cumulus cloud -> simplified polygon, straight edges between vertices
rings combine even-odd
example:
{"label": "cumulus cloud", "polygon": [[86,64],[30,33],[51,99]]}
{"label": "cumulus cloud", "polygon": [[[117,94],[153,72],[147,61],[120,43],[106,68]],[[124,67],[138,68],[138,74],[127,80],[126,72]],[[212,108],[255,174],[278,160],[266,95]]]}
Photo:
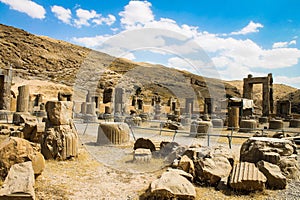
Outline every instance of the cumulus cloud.
{"label": "cumulus cloud", "polygon": [[110,26],[116,21],[116,17],[113,15],[109,14],[108,17],[101,17],[101,16],[92,20],[92,22],[98,25],[102,25],[104,23],[109,26]]}
{"label": "cumulus cloud", "polygon": [[114,15],[109,14],[108,17],[104,17],[100,14],[98,13],[94,10],[85,10],[80,8],[76,10],[76,13],[77,19],[74,20],[74,25],[79,28],[80,28],[83,26],[89,26],[92,24],[98,25],[102,25],[103,23],[110,26],[111,25],[116,21],[116,19]]}
{"label": "cumulus cloud", "polygon": [[250,21],[248,25],[239,31],[235,32],[231,32],[231,35],[246,35],[246,34],[259,32],[259,28],[263,28],[263,25],[259,23],[256,23],[252,21]]}
{"label": "cumulus cloud", "polygon": [[55,5],[51,7],[51,11],[55,14],[56,17],[64,23],[69,24],[71,24],[71,20],[72,16],[71,11],[70,9],[64,9],[66,8],[59,6]]}
{"label": "cumulus cloud", "polygon": [[46,11],[43,6],[40,5],[30,0],[0,0],[0,2],[5,3],[3,4],[9,5],[10,9],[18,11],[24,13],[33,18],[42,19],[46,18],[45,17]]}
{"label": "cumulus cloud", "polygon": [[[298,64],[300,57],[300,50],[296,48],[291,48],[288,46],[296,44],[296,38],[289,42],[274,43],[273,48],[264,48],[251,39],[236,39],[233,35],[244,35],[251,33],[259,32],[259,28],[263,28],[262,24],[250,21],[248,25],[239,31],[221,35],[216,33],[210,33],[204,30],[200,30],[198,26],[192,26],[185,24],[180,25],[175,20],[167,18],[156,19],[151,9],[151,3],[144,1],[130,1],[119,14],[121,17],[120,22],[123,25],[116,36],[110,35],[103,37],[99,36],[86,38],[73,38],[74,41],[80,44],[94,48],[116,56],[121,56],[138,49],[147,49],[152,52],[165,56],[164,62],[158,62],[174,68],[191,71],[191,72],[200,74],[192,68],[195,66],[201,66],[201,75],[215,77],[220,75],[225,79],[241,79],[250,73],[256,76],[262,76],[266,75],[262,71],[268,72],[273,69],[292,67]],[[105,45],[102,44],[105,37]],[[190,63],[196,63],[191,67]],[[210,59],[211,65],[208,65]]]}
{"label": "cumulus cloud", "polygon": [[145,24],[154,20],[154,16],[151,9],[152,4],[150,2],[146,1],[130,1],[128,5],[125,6],[124,11],[120,12],[119,15],[120,17],[121,15],[121,24],[127,29],[131,28],[140,27]]}

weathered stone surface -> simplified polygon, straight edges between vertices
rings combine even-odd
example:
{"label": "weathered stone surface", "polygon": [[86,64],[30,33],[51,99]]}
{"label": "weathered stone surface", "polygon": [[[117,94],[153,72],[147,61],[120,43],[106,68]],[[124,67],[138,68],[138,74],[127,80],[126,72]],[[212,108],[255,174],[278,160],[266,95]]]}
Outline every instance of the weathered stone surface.
{"label": "weathered stone surface", "polygon": [[149,139],[142,138],[138,138],[134,144],[134,150],[135,150],[139,148],[149,149],[152,151],[150,152],[156,151],[156,148],[152,141]]}
{"label": "weathered stone surface", "polygon": [[45,131],[45,123],[43,122],[39,123],[38,122],[31,133],[31,137],[30,135],[29,141],[31,141],[37,143],[41,143],[42,141],[42,137]]}
{"label": "weathered stone surface", "polygon": [[73,102],[67,101],[48,101],[46,104],[46,106],[47,116],[50,123],[55,126],[62,125],[66,125],[70,124],[70,119],[72,119],[72,114]]}
{"label": "weathered stone surface", "polygon": [[242,161],[255,163],[261,160],[264,160],[276,164],[276,162],[278,162],[279,157],[277,156],[289,156],[296,152],[296,148],[295,144],[291,141],[290,140],[274,138],[262,137],[252,137],[242,144],[240,152],[240,160]]}
{"label": "weathered stone surface", "polygon": [[184,155],[187,155],[190,159],[195,160],[200,159],[198,158],[211,157],[209,158],[216,157],[223,157],[227,158],[231,165],[233,166],[234,160],[235,159],[234,155],[229,149],[225,147],[220,145],[221,146],[211,147],[204,146],[202,147],[191,147],[184,152]]}
{"label": "weathered stone surface", "polygon": [[259,161],[257,164],[257,166],[262,173],[266,176],[267,180],[267,186],[274,189],[283,189],[286,187],[287,183],[286,177],[283,175],[281,171],[279,166],[273,164],[265,161]]}
{"label": "weathered stone surface", "polygon": [[46,127],[44,135],[42,137],[42,153],[46,159],[50,159],[65,160],[73,157],[77,157],[78,155],[78,136],[77,132],[75,128],[72,124],[68,125],[52,126],[48,127],[46,122]]}
{"label": "weathered stone surface", "polygon": [[192,174],[190,175],[194,175],[195,171],[194,163],[193,162],[187,155],[183,155],[180,160],[178,166],[179,169],[181,169],[186,172]]}
{"label": "weathered stone surface", "polygon": [[0,131],[0,135],[10,135],[11,131],[8,129],[3,129]]}
{"label": "weathered stone surface", "polygon": [[231,171],[232,167],[230,163],[226,157],[218,156],[217,157],[198,159],[200,160],[195,161],[195,173],[197,178],[201,181],[207,183],[211,185],[217,185],[220,180],[225,177],[228,177]]}
{"label": "weathered stone surface", "polygon": [[223,119],[213,119],[211,120],[213,127],[219,128],[224,126],[224,122]]}
{"label": "weathered stone surface", "polygon": [[250,132],[256,129],[257,128],[257,124],[255,120],[241,120],[240,123],[240,127],[239,132]]}
{"label": "weathered stone surface", "polygon": [[281,158],[279,162],[279,166],[281,170],[286,177],[290,179],[294,179],[298,180],[300,179],[300,175],[299,170],[300,170],[297,158],[297,155],[294,155],[290,156],[285,156]]}
{"label": "weathered stone surface", "polygon": [[45,168],[45,160],[43,155],[39,152],[35,152],[35,155],[32,160],[31,160],[34,173],[34,174],[36,177],[40,175],[41,175]]}
{"label": "weathered stone surface", "polygon": [[180,169],[168,168],[167,171],[170,172],[174,172],[186,178],[190,181],[192,182],[194,178],[192,174],[186,172]]}
{"label": "weathered stone surface", "polygon": [[187,179],[175,172],[166,172],[162,174],[161,178],[158,179],[154,181],[150,184],[149,190],[149,194],[147,199],[182,199],[191,200],[195,199],[196,196],[196,192],[194,187],[191,182],[190,183]]}
{"label": "weathered stone surface", "polygon": [[180,157],[187,149],[188,148],[184,146],[180,146],[178,143],[174,142],[170,142],[170,143],[165,144],[159,151],[158,153],[159,157],[165,158],[165,162],[170,163],[172,163],[175,159]]}
{"label": "weathered stone surface", "polygon": [[282,120],[278,120],[272,119],[274,120],[270,120],[269,123],[269,129],[283,129],[283,121]]}
{"label": "weathered stone surface", "polygon": [[23,124],[21,123],[32,122],[37,122],[37,121],[36,117],[33,116],[28,113],[20,112],[15,112],[13,115],[13,124],[18,125]]}
{"label": "weathered stone surface", "polygon": [[151,153],[150,149],[139,148],[135,150],[134,149],[133,160],[133,161],[139,163],[146,162],[150,162],[152,157],[152,153]]}
{"label": "weathered stone surface", "polygon": [[300,128],[300,119],[291,119],[290,122],[289,127],[294,128]]}
{"label": "weathered stone surface", "polygon": [[265,184],[267,180],[263,173],[259,171],[255,164],[247,162],[241,162],[234,166],[231,174],[229,183],[232,188],[236,190],[249,191],[262,190],[265,188]]}
{"label": "weathered stone surface", "polygon": [[40,148],[37,144],[31,143],[24,139],[15,137],[12,137],[8,138],[0,144],[0,179],[4,179],[4,178],[7,174],[11,166],[17,163],[22,163],[26,161],[32,161],[33,167],[34,169],[38,169],[35,172],[36,175],[40,174],[43,170],[45,165],[43,156],[41,156],[39,152]]}
{"label": "weathered stone surface", "polygon": [[23,163],[15,164],[11,167],[7,176],[0,191],[0,199],[6,200],[9,199],[30,199],[34,200],[35,198],[34,186],[35,182],[34,177],[34,172],[32,167],[32,163],[29,161]]}
{"label": "weathered stone surface", "polygon": [[28,112],[29,104],[29,85],[23,85],[18,87],[18,91],[19,93],[17,97],[17,109],[16,107],[17,112]]}
{"label": "weathered stone surface", "polygon": [[212,123],[209,121],[196,121],[191,124],[190,132],[191,136],[203,136],[207,135],[207,133],[211,130],[212,126]]}
{"label": "weathered stone surface", "polygon": [[97,144],[101,145],[104,144],[121,144],[125,143],[129,141],[130,137],[129,135],[130,131],[128,124],[124,123],[111,122],[107,122],[105,123],[100,123],[98,129]]}

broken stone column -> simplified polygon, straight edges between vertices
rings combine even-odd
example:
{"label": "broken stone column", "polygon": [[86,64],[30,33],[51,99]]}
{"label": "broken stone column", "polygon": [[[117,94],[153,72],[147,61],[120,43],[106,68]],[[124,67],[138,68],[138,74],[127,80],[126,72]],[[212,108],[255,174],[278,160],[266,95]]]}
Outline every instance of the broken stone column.
{"label": "broken stone column", "polygon": [[239,129],[239,107],[229,107],[228,110],[228,129],[232,129],[236,130]]}
{"label": "broken stone column", "polygon": [[18,89],[19,93],[17,97],[17,112],[28,112],[29,100],[29,86],[27,85],[22,85],[24,86],[19,86]]}
{"label": "broken stone column", "polygon": [[194,99],[192,98],[186,98],[185,107],[185,114],[189,117],[190,117],[194,110],[193,105],[194,107]]}
{"label": "broken stone column", "polygon": [[73,123],[72,114],[73,102],[67,101],[48,101],[46,104],[47,118],[45,132],[42,138],[42,142],[41,146],[42,148],[42,152],[46,159],[50,159],[65,160],[74,157],[78,157],[78,135]]}
{"label": "broken stone column", "polygon": [[129,127],[127,123],[113,122],[108,122],[104,123],[100,123],[98,129],[97,144],[101,145],[110,144],[122,144],[128,142],[130,138],[129,135],[130,131]]}
{"label": "broken stone column", "polygon": [[86,104],[86,114],[83,116],[84,122],[97,122],[98,118],[95,110],[96,108],[96,103],[94,102],[89,102],[87,103]]}
{"label": "broken stone column", "polygon": [[263,173],[258,170],[254,163],[242,162],[234,166],[230,177],[230,181],[229,183],[232,188],[236,190],[247,191],[263,190],[265,188],[265,184],[267,180]]}
{"label": "broken stone column", "polygon": [[161,107],[163,107],[159,104],[155,104],[154,109],[155,116],[154,114],[154,120],[160,120],[161,116]]}

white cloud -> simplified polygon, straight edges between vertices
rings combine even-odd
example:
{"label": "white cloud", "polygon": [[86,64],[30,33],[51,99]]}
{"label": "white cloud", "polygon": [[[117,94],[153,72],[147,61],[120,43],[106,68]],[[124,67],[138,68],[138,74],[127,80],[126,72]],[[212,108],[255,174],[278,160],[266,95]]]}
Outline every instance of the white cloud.
{"label": "white cloud", "polygon": [[109,13],[108,17],[99,17],[92,20],[92,22],[98,25],[102,25],[104,23],[109,26],[111,26],[116,20],[115,16],[110,14]]}
{"label": "white cloud", "polygon": [[76,10],[76,13],[77,19],[74,20],[74,24],[77,28],[81,28],[83,26],[89,26],[92,24],[101,25],[104,23],[109,26],[111,26],[116,20],[115,16],[111,14],[108,15],[108,17],[104,17],[100,14],[98,13],[94,10],[85,10],[80,8]]}
{"label": "white cloud", "polygon": [[138,27],[154,20],[154,16],[151,9],[151,3],[146,1],[130,1],[128,5],[125,6],[124,11],[120,12],[119,14],[121,17],[121,23],[126,29]]}
{"label": "white cloud", "polygon": [[287,47],[289,43],[287,42],[277,42],[273,44],[272,47],[273,48],[280,48]]}
{"label": "white cloud", "polygon": [[297,44],[296,40],[293,40],[289,42],[289,45],[296,45]]}
{"label": "white cloud", "polygon": [[24,13],[33,18],[42,19],[46,18],[45,17],[46,11],[43,6],[40,5],[30,0],[0,0],[0,2],[1,2],[10,6],[10,10],[11,9]]}
{"label": "white cloud", "polygon": [[79,18],[74,20],[75,26],[77,26],[79,28],[83,26],[83,25],[86,26],[90,26],[89,20],[90,20],[94,18],[98,18],[99,16],[100,15],[95,12],[97,11],[92,10],[90,11],[79,8],[79,9],[76,10],[76,16]]}
{"label": "white cloud", "polygon": [[235,32],[232,32],[231,35],[246,35],[246,34],[259,32],[259,28],[263,28],[263,25],[259,23],[255,23],[252,21],[250,21],[248,25],[239,31]]}
{"label": "white cloud", "polygon": [[56,17],[64,23],[69,24],[71,24],[71,20],[72,16],[71,11],[70,9],[64,9],[66,8],[59,6],[55,5],[51,7],[51,11],[55,14]]}
{"label": "white cloud", "polygon": [[275,82],[278,83],[286,84],[296,86],[294,87],[300,88],[300,76],[296,77],[279,76],[278,76],[275,76],[274,79]]}
{"label": "white cloud", "polygon": [[277,42],[272,45],[272,48],[285,48],[289,46],[290,45],[296,45],[296,40],[292,40],[289,42]]}
{"label": "white cloud", "polygon": [[111,36],[106,35],[102,36],[103,35],[97,35],[99,36],[91,37],[84,37],[78,38],[76,37],[72,38],[72,41],[76,42],[74,43],[82,44],[87,47],[90,48],[94,48],[101,45],[102,43],[111,37]]}
{"label": "white cloud", "polygon": [[[200,71],[201,75],[216,77],[220,75],[225,79],[241,79],[245,77],[250,73],[256,76],[264,76],[263,71],[269,72],[275,69],[292,67],[298,64],[300,57],[300,49],[287,47],[296,43],[295,37],[291,42],[274,44],[272,48],[264,48],[251,39],[235,39],[232,35],[244,34],[258,32],[263,25],[252,21],[244,28],[240,31],[222,35],[207,32],[196,27],[185,24],[181,25],[172,19],[166,18],[155,19],[151,9],[151,3],[144,1],[131,1],[128,5],[124,7],[124,11],[120,12],[122,28],[119,30],[119,34],[103,37],[99,36],[87,38],[74,38],[73,41],[116,56],[126,55],[130,52],[146,49],[152,52],[159,53],[161,57],[165,55],[165,61],[160,63],[164,63],[168,66],[186,70],[199,74],[199,69],[195,70],[193,66],[201,66]],[[141,11],[137,8],[143,10],[142,14],[136,14]],[[103,46],[104,37],[106,40]],[[205,64],[211,62],[211,65]],[[260,69],[258,74],[257,69]],[[141,60],[141,58],[136,59]]]}

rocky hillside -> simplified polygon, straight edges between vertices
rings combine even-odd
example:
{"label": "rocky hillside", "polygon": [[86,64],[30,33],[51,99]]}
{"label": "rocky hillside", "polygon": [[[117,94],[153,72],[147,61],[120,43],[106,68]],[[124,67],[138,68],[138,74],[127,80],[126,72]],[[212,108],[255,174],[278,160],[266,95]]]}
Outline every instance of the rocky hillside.
{"label": "rocky hillside", "polygon": [[87,48],[75,45],[62,41],[53,39],[43,36],[37,36],[16,28],[0,24],[0,68],[12,67],[14,71],[15,76],[25,79],[31,80],[36,79],[73,86],[77,89],[81,89],[86,90],[91,88],[101,93],[105,87],[114,87],[119,84],[124,85],[130,90],[141,87],[146,98],[156,93],[162,95],[165,99],[175,95],[180,98],[188,97],[192,94],[196,94],[202,101],[204,97],[215,96],[221,94],[224,96],[224,87],[228,96],[240,96],[239,91],[233,86],[220,80],[207,78],[159,65],[155,65],[144,63],[137,63],[125,59],[113,57],[104,53],[93,51]]}

